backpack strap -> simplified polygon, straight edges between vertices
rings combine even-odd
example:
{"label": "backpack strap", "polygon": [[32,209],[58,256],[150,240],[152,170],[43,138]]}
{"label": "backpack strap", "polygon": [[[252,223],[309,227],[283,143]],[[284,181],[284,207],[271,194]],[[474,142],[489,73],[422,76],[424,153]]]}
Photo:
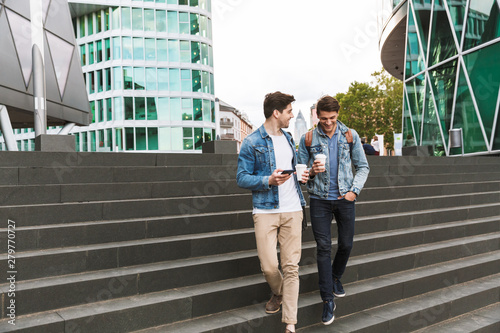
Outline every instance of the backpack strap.
{"label": "backpack strap", "polygon": [[350,156],[352,160],[353,141],[353,136],[351,130],[352,129],[348,129],[348,130],[345,134],[346,139],[349,144],[350,150]]}

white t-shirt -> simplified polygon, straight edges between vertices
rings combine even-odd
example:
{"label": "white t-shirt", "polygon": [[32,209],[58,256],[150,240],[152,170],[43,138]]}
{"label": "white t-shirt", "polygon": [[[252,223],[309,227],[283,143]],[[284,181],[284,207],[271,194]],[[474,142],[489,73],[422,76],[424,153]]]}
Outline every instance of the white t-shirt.
{"label": "white t-shirt", "polygon": [[[279,199],[279,208],[275,209],[261,209],[253,208],[253,214],[263,214],[293,212],[301,211],[302,209],[299,196],[297,192],[295,181],[293,176],[284,183],[278,187]],[[292,163],[293,157],[293,152],[285,136],[285,135],[276,136],[270,135],[273,142],[276,165],[277,169],[289,170],[293,169]]]}

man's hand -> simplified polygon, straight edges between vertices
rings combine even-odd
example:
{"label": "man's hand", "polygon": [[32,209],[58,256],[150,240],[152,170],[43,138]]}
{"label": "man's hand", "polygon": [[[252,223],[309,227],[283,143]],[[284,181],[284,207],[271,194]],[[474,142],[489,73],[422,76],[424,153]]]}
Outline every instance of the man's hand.
{"label": "man's hand", "polygon": [[321,173],[326,171],[325,164],[320,162],[319,160],[315,160],[313,164],[311,170],[313,171],[309,173],[311,176],[315,176],[316,174]]}
{"label": "man's hand", "polygon": [[302,176],[303,177],[299,180],[303,183],[307,183],[307,182],[309,179],[309,170],[306,169],[303,173]]}
{"label": "man's hand", "polygon": [[[344,197],[346,200],[351,201],[355,201],[355,200],[357,196],[354,192],[348,192]],[[341,196],[339,199],[342,198]]]}
{"label": "man's hand", "polygon": [[290,174],[281,174],[281,172],[285,170],[282,169],[276,169],[269,178],[269,185],[281,186],[279,185],[281,185],[289,179],[292,175]]}

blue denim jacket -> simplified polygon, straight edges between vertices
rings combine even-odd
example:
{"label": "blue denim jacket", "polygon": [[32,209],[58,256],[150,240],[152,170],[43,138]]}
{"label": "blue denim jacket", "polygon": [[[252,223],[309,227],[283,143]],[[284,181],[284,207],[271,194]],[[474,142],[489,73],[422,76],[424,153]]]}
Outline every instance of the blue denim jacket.
{"label": "blue denim jacket", "polygon": [[[240,187],[252,190],[253,206],[259,209],[274,209],[279,208],[279,201],[278,186],[273,185],[269,186],[269,177],[276,168],[276,163],[273,144],[272,140],[262,125],[259,129],[245,138],[242,144],[238,160],[237,179],[237,183]],[[294,153],[292,162],[293,168],[297,163],[297,158],[295,144],[290,134],[284,131],[283,132]],[[302,207],[306,205],[296,174],[293,175]]]}
{"label": "blue denim jacket", "polygon": [[[353,137],[352,162],[351,160],[350,147],[344,134],[350,129],[338,120],[338,128],[341,132],[338,143],[338,183],[340,195],[343,196],[352,191],[358,195],[362,189],[365,183],[369,173],[369,167],[359,136],[355,130],[351,129]],[[309,167],[313,164],[316,155],[321,153],[327,156],[326,161],[326,171],[318,174],[312,179],[308,180],[307,186],[308,192],[326,200],[328,196],[330,181],[330,174],[328,142],[328,137],[317,128],[313,132],[313,137],[311,146],[308,150],[305,144],[305,135],[302,136],[299,146],[298,158],[299,164],[305,164]],[[356,172],[356,177],[353,176],[351,161],[354,165]]]}

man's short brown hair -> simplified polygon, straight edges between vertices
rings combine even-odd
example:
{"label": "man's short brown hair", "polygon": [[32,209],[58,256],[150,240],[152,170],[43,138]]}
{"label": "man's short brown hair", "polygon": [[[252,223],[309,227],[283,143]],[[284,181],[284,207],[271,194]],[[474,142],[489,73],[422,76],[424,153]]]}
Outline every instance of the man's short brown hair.
{"label": "man's short brown hair", "polygon": [[330,96],[324,96],[318,100],[316,107],[316,112],[319,117],[320,111],[333,112],[338,112],[340,108],[339,102],[334,98]]}
{"label": "man's short brown hair", "polygon": [[295,101],[294,95],[285,94],[278,91],[276,92],[267,94],[263,103],[264,109],[264,114],[267,120],[273,114],[274,110],[277,110],[282,113],[285,108],[290,104]]}

